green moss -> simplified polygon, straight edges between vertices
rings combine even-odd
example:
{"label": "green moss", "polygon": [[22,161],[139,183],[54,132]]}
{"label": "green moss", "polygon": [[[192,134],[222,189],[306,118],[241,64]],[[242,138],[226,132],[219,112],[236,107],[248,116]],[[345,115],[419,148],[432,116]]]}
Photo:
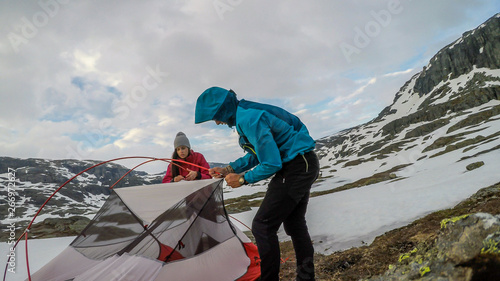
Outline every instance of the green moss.
{"label": "green moss", "polygon": [[487,253],[496,254],[500,254],[500,242],[496,241],[493,239],[487,239],[483,241],[483,247],[481,250],[481,252],[482,254]]}
{"label": "green moss", "polygon": [[450,222],[454,223],[462,219],[464,219],[468,217],[470,215],[468,214],[460,216],[444,219],[442,220],[440,224],[441,225],[441,229],[446,228],[447,224]]}
{"label": "green moss", "polygon": [[418,264],[422,264],[423,262],[424,261],[422,256],[420,254],[415,260]]}
{"label": "green moss", "polygon": [[401,262],[409,258],[412,254],[417,252],[417,248],[414,248],[413,250],[407,253],[403,254],[399,257],[399,262]]}
{"label": "green moss", "polygon": [[424,266],[420,268],[419,272],[421,277],[422,277],[427,273],[431,271],[429,267],[428,266]]}

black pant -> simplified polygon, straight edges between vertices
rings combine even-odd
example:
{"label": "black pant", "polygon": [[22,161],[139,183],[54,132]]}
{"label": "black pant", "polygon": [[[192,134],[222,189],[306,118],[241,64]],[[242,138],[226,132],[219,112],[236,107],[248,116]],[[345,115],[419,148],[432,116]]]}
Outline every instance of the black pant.
{"label": "black pant", "polygon": [[279,280],[280,256],[280,250],[277,232],[282,223],[287,234],[291,236],[297,260],[297,280],[314,280],[314,264],[313,260],[314,250],[307,227],[305,217],[311,186],[319,174],[319,163],[315,152],[309,152],[303,155],[299,155],[291,161],[284,163],[282,168],[274,177],[269,184],[267,192],[253,221],[252,231],[256,241],[261,261],[261,277],[263,281]]}

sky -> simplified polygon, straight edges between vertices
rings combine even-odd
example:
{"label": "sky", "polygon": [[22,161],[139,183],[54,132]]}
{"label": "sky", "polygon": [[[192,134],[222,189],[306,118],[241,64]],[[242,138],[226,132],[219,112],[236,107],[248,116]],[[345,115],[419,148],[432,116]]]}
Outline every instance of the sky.
{"label": "sky", "polygon": [[[235,90],[238,98],[277,105],[298,116],[307,126],[313,138],[317,139],[372,120],[385,107],[391,104],[400,87],[423,68],[437,51],[459,38],[463,32],[477,27],[500,10],[500,2],[495,0],[349,1],[247,1],[243,0],[107,1],[46,0],[25,1],[0,1],[0,156],[26,158],[106,160],[126,156],[171,157],[173,150],[173,141],[177,132],[182,131],[189,137],[192,149],[202,153],[209,162],[229,162],[244,154],[237,144],[237,133],[226,126],[217,126],[212,122],[194,125],[194,110],[197,97],[207,88],[216,86]],[[149,172],[164,172],[166,164],[157,162],[140,168]],[[132,165],[126,161],[119,164]]]}

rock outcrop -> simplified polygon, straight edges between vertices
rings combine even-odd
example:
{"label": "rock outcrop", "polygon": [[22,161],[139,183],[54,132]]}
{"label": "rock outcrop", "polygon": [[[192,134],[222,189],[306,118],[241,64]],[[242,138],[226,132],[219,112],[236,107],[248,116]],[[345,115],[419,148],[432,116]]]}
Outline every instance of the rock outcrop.
{"label": "rock outcrop", "polygon": [[441,230],[437,238],[430,244],[421,243],[410,251],[400,256],[398,263],[390,266],[388,271],[384,275],[375,277],[367,280],[373,281],[428,280],[451,280],[455,281],[484,280],[500,280],[500,215],[494,216],[487,213],[477,213],[446,219],[441,222]]}
{"label": "rock outcrop", "polygon": [[424,95],[428,93],[437,85],[442,81],[456,78],[473,70],[474,67],[479,68],[483,68],[496,69],[500,68],[500,40],[492,40],[492,38],[497,38],[500,34],[500,13],[493,17],[477,28],[471,31],[465,32],[461,38],[445,47],[434,56],[430,61],[430,63],[416,80],[414,88],[419,95]]}
{"label": "rock outcrop", "polygon": [[[464,33],[462,37],[440,50],[423,70],[415,75],[396,93],[392,104],[388,106],[375,118],[369,122],[317,140],[316,150],[322,166],[322,177],[327,178],[334,177],[337,171],[347,168],[357,168],[360,178],[369,176],[383,169],[388,170],[393,165],[419,162],[423,166],[442,155],[457,150],[464,154],[463,160],[480,154],[468,155],[473,148],[483,153],[500,149],[500,145],[485,145],[496,141],[500,134],[497,129],[500,123],[500,12],[473,30]],[[395,164],[384,159],[395,157],[402,160]],[[346,180],[356,182],[357,178]]]}

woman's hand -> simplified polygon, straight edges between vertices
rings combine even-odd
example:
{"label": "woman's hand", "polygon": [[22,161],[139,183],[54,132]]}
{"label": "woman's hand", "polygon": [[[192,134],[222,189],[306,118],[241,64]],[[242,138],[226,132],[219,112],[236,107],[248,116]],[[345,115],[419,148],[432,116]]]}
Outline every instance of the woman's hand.
{"label": "woman's hand", "polygon": [[198,174],[198,172],[197,171],[193,171],[188,169],[189,173],[188,174],[185,178],[185,180],[190,181],[195,180],[197,178]]}
{"label": "woman's hand", "polygon": [[179,175],[174,178],[174,182],[178,182],[185,179],[182,175]]}

